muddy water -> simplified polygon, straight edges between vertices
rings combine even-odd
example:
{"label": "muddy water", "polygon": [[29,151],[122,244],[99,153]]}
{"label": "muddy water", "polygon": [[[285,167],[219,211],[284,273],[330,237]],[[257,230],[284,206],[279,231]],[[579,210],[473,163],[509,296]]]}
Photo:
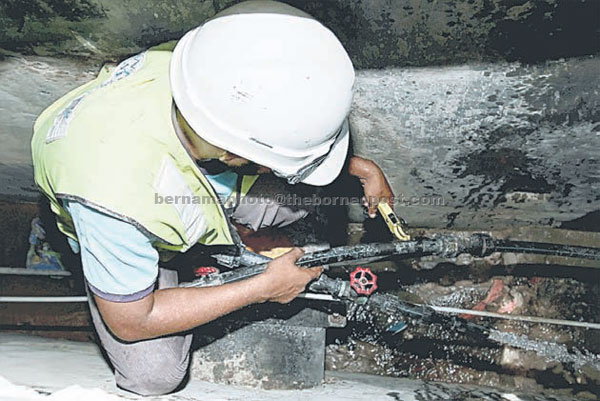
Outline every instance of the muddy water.
{"label": "muddy water", "polygon": [[[375,313],[364,307],[348,310],[349,326],[343,329],[328,329],[326,369],[419,379],[430,381],[487,386],[505,390],[541,395],[543,399],[559,398],[600,399],[600,331],[595,330],[511,321],[474,318],[470,322],[487,325],[494,329],[491,336],[479,336],[439,324],[426,324],[399,314],[391,317]],[[487,298],[489,302],[482,308],[488,311],[590,322],[600,322],[600,269],[539,265],[502,266],[476,262],[469,265],[442,263],[424,270],[407,260],[367,264],[378,274],[379,293],[395,295],[408,302],[471,309]],[[346,279],[355,266],[330,269],[328,275]],[[395,334],[386,330],[402,319],[407,327]],[[290,233],[294,243],[302,245],[306,236]],[[488,297],[495,282],[496,297]],[[368,238],[372,241],[384,241],[378,236]],[[375,232],[386,232],[384,227]]]}
{"label": "muddy water", "polygon": [[549,361],[555,361],[563,363],[572,364],[576,370],[584,366],[589,366],[596,370],[600,371],[600,356],[585,350],[581,351],[580,349],[576,348],[569,349],[565,344],[559,344],[548,341],[533,340],[524,335],[493,330],[490,334],[490,339],[504,345],[517,348],[533,351]]}

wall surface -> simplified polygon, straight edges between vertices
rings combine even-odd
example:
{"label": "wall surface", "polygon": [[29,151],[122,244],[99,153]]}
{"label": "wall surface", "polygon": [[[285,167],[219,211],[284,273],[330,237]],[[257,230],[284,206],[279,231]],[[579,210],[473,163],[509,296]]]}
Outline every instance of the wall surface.
{"label": "wall surface", "polygon": [[600,193],[600,82],[600,58],[589,57],[527,66],[516,63],[472,64],[454,67],[436,67],[363,71],[359,74],[351,117],[355,153],[378,161],[388,174],[393,187],[405,205],[398,208],[410,223],[428,226],[466,227],[493,227],[522,222],[549,225],[576,218],[599,209]]}
{"label": "wall surface", "polygon": [[38,115],[56,99],[70,90],[92,79],[99,68],[99,64],[70,59],[32,56],[8,57],[0,63],[0,144],[0,194],[4,197],[25,197],[29,199],[37,196],[37,191],[33,185],[30,141],[32,133],[33,123]]}
{"label": "wall surface", "polygon": [[[390,66],[414,66],[496,60],[531,61],[598,53],[600,1],[592,0],[312,0],[288,0],[286,2],[312,14],[334,31],[348,50],[357,68],[380,68]],[[118,59],[137,52],[150,45],[177,38],[224,8],[239,2],[235,0],[4,0],[0,5],[0,49],[40,55],[69,55]]]}
{"label": "wall surface", "polygon": [[[289,2],[315,15],[339,36],[359,70],[351,119],[354,152],[377,161],[385,169],[395,190],[406,203],[398,209],[412,225],[439,227],[496,227],[517,224],[557,225],[580,217],[597,218],[600,207],[600,111],[599,0],[500,0],[440,1],[406,0],[390,1],[296,0]],[[5,0],[0,6],[0,106],[0,197],[35,199],[29,150],[32,124],[37,114],[59,96],[91,78],[104,62],[118,60],[164,40],[174,39],[235,1],[91,0]],[[352,210],[355,220],[360,211]]]}

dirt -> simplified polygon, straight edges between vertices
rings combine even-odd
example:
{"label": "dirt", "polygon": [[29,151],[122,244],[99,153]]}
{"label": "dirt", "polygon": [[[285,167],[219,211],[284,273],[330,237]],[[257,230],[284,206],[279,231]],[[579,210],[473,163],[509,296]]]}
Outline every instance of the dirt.
{"label": "dirt", "polygon": [[[500,345],[488,339],[459,333],[439,324],[425,325],[414,319],[405,321],[406,327],[395,326],[396,334],[385,330],[390,326],[390,319],[375,316],[370,320],[352,322],[345,329],[329,329],[325,368],[342,372],[356,372],[464,385],[489,386],[501,389],[557,397],[563,396],[596,399],[600,398],[600,370],[586,363],[592,355],[600,354],[600,339],[597,331],[568,327],[485,319],[466,315],[469,322],[487,324],[518,339],[522,336],[535,340],[534,348],[546,343],[559,343],[556,358],[536,352]],[[399,296],[409,302],[551,318],[597,322],[600,315],[598,270],[572,267],[487,265],[483,262],[458,264],[442,263],[431,269],[416,270],[409,261],[391,261],[371,265],[380,277],[380,292]],[[17,315],[4,309],[4,321],[17,324],[63,325],[73,332],[75,326],[81,339],[89,339],[87,315],[81,309],[63,310],[33,312],[23,309]],[[315,227],[322,227],[316,219],[285,230],[286,240],[297,245],[323,240],[324,230],[315,233]],[[26,222],[38,209],[38,205],[26,205],[16,209],[4,204],[4,220],[5,228],[17,223],[21,231],[28,232]],[[70,294],[80,290],[76,284],[63,280],[46,287],[42,293]],[[36,285],[24,285],[14,282],[9,286],[4,280],[3,294],[31,293]],[[254,237],[256,248],[281,239],[275,230]],[[332,270],[331,275],[346,278],[352,267]],[[20,248],[13,246],[4,261],[17,260]],[[11,239],[13,244],[27,244],[26,235]],[[62,332],[53,331],[53,335],[61,336]],[[557,269],[555,276],[548,269]],[[46,318],[59,315],[65,318]]]}
{"label": "dirt", "polygon": [[[584,396],[590,399],[599,399],[600,371],[584,363],[591,361],[587,357],[598,353],[597,331],[576,328],[498,320],[484,320],[471,316],[463,316],[474,322],[488,323],[499,330],[519,336],[524,335],[550,350],[548,357],[541,356],[538,352],[503,346],[479,339],[455,337],[444,328],[416,324],[393,336],[388,333],[377,333],[359,323],[330,335],[325,366],[330,369],[453,383],[485,385],[508,390],[513,389],[527,393],[548,394],[559,396]],[[480,283],[466,278],[449,284],[445,281],[412,283],[390,292],[412,301],[441,306],[449,306],[506,313],[585,321],[596,321],[600,309],[597,300],[597,285],[564,278],[519,277],[507,275],[493,277]],[[557,343],[567,362],[560,362],[561,354],[548,344]],[[583,365],[578,365],[580,355]]]}

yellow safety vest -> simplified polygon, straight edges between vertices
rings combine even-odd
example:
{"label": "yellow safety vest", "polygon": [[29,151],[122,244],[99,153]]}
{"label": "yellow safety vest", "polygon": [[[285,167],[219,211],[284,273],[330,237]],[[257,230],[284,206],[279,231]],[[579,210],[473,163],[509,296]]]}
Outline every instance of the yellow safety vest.
{"label": "yellow safety vest", "polygon": [[[124,61],[115,68],[103,67],[96,79],[72,91],[47,108],[36,120],[32,142],[35,182],[49,199],[60,230],[76,240],[76,235],[71,218],[60,202],[61,199],[75,200],[134,225],[154,238],[156,247],[168,250],[185,251],[198,242],[207,245],[227,245],[233,242],[226,216],[213,189],[179,140],[172,124],[172,111],[173,103],[169,79],[169,66],[174,42],[155,47]],[[242,185],[242,195],[247,192],[258,176],[245,176]]]}

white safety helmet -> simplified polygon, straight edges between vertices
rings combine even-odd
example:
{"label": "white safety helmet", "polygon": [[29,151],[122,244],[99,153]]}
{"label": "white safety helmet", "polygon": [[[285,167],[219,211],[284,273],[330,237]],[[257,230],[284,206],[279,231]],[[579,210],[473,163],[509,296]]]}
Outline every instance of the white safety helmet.
{"label": "white safety helmet", "polygon": [[349,129],[347,119],[351,103],[354,72],[351,60],[340,42],[332,32],[309,15],[288,5],[271,1],[247,1],[225,10],[199,27],[188,32],[177,44],[171,61],[170,76],[173,98],[183,116],[196,133],[209,143],[271,169],[277,175],[285,178],[291,183],[301,182],[313,185],[327,185],[337,177],[345,161],[349,140]]}

